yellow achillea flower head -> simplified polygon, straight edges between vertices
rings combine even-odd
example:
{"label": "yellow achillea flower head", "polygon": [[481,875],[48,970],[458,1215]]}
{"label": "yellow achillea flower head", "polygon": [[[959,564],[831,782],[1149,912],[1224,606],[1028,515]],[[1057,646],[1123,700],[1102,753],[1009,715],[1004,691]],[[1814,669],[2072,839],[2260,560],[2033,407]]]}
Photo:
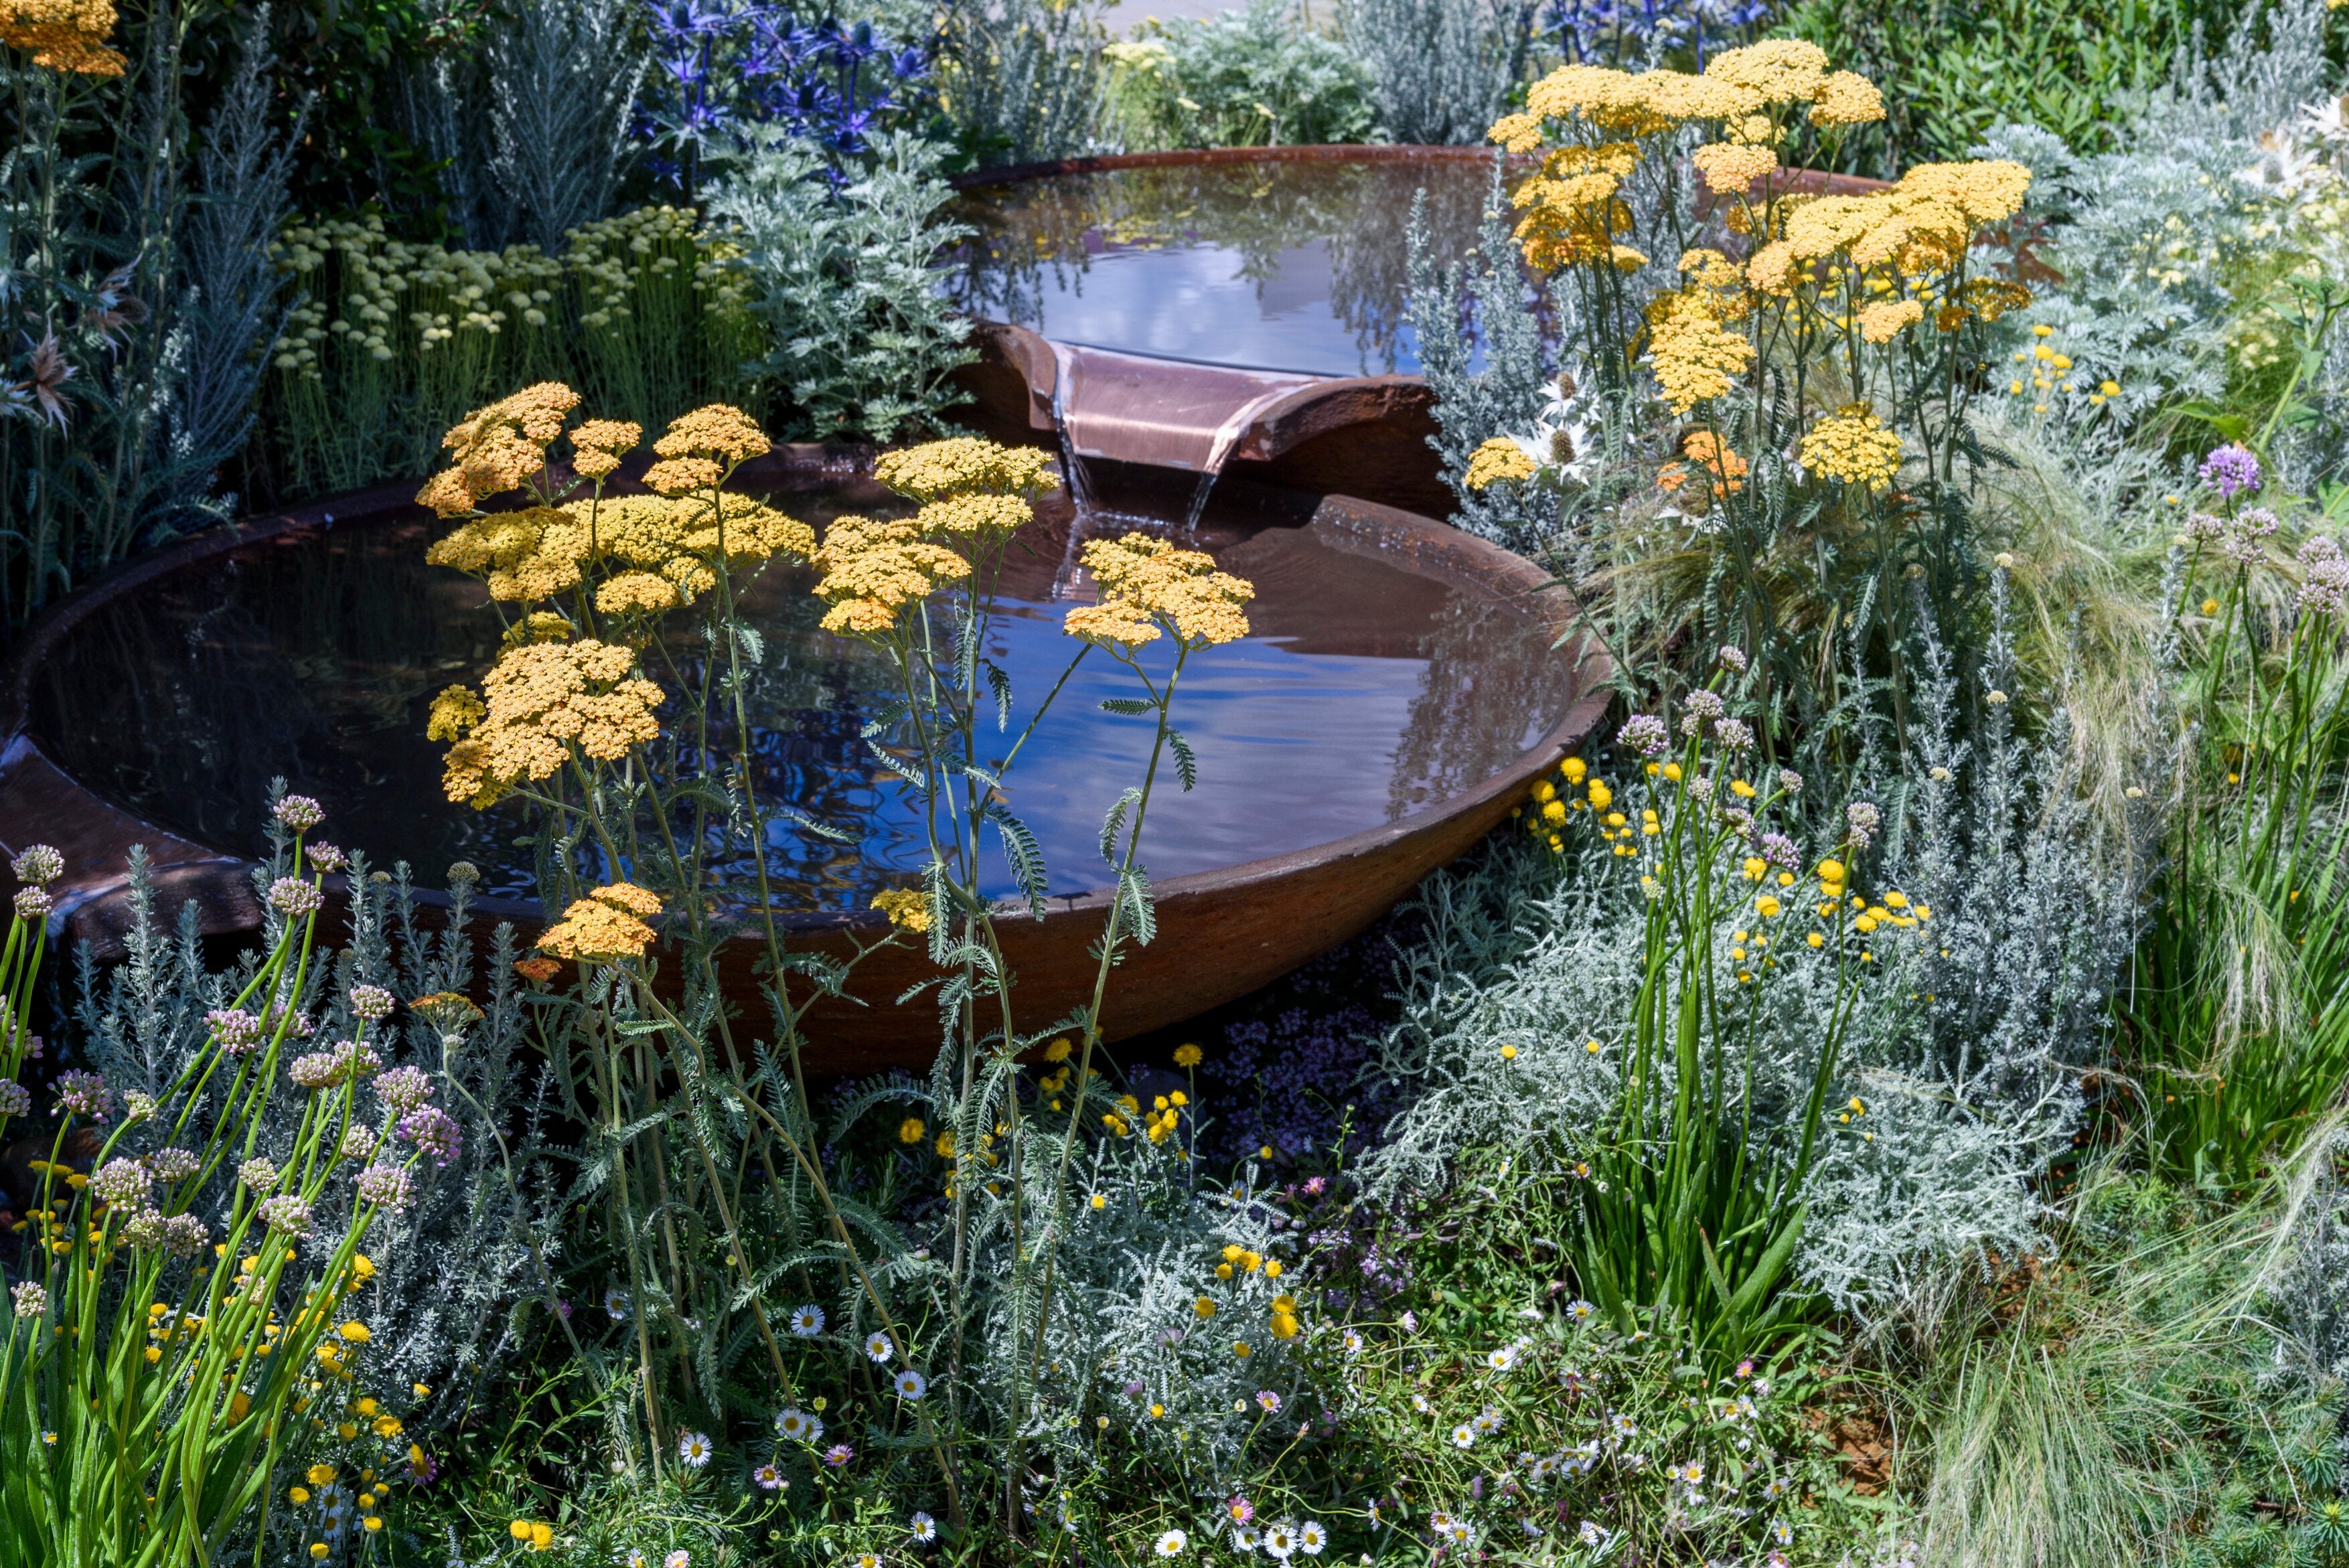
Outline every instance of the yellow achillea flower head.
{"label": "yellow achillea flower head", "polygon": [[729,405],[712,404],[678,417],[653,447],[657,454],[667,459],[694,456],[721,458],[739,462],[769,451],[771,445],[761,427],[743,410]]}
{"label": "yellow achillea flower head", "polygon": [[1907,327],[1921,320],[1923,314],[1922,304],[1913,299],[1880,301],[1863,307],[1857,315],[1862,337],[1868,343],[1879,345],[1887,343]]}
{"label": "yellow achillea flower head", "polygon": [[[626,647],[586,638],[576,643],[523,645],[508,649],[482,682],[486,698],[481,715],[447,754],[444,789],[450,799],[484,808],[520,781],[543,779],[561,767],[572,744],[590,758],[614,761],[659,733],[653,711],[664,698],[658,686],[628,676],[635,655]],[[467,710],[444,693],[433,708],[444,730]]]}
{"label": "yellow achillea flower head", "polygon": [[1102,588],[1101,603],[1071,610],[1063,626],[1068,634],[1105,645],[1130,649],[1156,639],[1163,626],[1188,649],[1216,645],[1247,636],[1250,627],[1240,607],[1256,596],[1252,584],[1217,570],[1211,555],[1175,548],[1164,541],[1130,532],[1120,540],[1091,540],[1083,548],[1081,562]]}
{"label": "yellow achillea flower head", "polygon": [[1744,194],[1754,182],[1777,170],[1778,160],[1774,151],[1767,147],[1730,143],[1714,143],[1697,148],[1692,158],[1708,188],[1718,195]]}
{"label": "yellow achillea flower head", "polygon": [[661,459],[651,465],[644,474],[644,484],[657,494],[666,497],[678,497],[698,490],[706,490],[717,486],[724,478],[724,469],[716,460],[697,455]]}
{"label": "yellow achillea flower head", "polygon": [[1705,66],[1703,76],[1746,90],[1765,105],[1812,101],[1827,80],[1827,57],[1817,46],[1797,39],[1766,39],[1750,46],[1727,50],[1713,57]]}
{"label": "yellow achillea flower head", "polygon": [[435,741],[461,740],[487,714],[486,705],[470,687],[453,684],[442,691],[432,702],[428,717],[427,738]]}
{"label": "yellow achillea flower head", "polygon": [[416,499],[446,518],[476,509],[483,500],[515,489],[544,469],[546,449],[562,434],[564,420],[580,401],[578,394],[559,382],[536,383],[471,413],[445,434],[442,445],[452,456],[453,467],[430,480]]}
{"label": "yellow achillea flower head", "polygon": [[543,935],[536,947],[559,957],[594,962],[641,955],[656,939],[656,933],[643,919],[660,913],[660,901],[647,891],[625,882],[603,888],[569,905],[561,920]]}
{"label": "yellow achillea flower head", "polygon": [[[928,897],[923,891],[913,889],[885,890],[873,898],[871,907],[884,912],[891,925],[918,934],[926,933],[931,928],[932,917]],[[919,1133],[906,1141],[918,1141]]]}
{"label": "yellow achillea flower head", "polygon": [[678,584],[657,573],[642,571],[632,571],[616,574],[596,590],[595,603],[598,612],[614,616],[658,614],[679,605],[685,599]]}
{"label": "yellow achillea flower head", "polygon": [[1903,449],[1898,434],[1884,425],[1868,407],[1855,403],[1820,419],[1802,438],[1797,459],[1806,467],[1848,484],[1863,485],[1878,492],[1888,487],[1898,471]]}
{"label": "yellow achillea flower head", "polygon": [[61,72],[95,77],[119,77],[124,72],[124,57],[105,44],[118,19],[112,0],[0,0],[0,40],[32,55],[36,65]]}
{"label": "yellow achillea flower head", "polygon": [[1495,483],[1506,481],[1521,481],[1534,478],[1537,470],[1537,463],[1515,441],[1506,438],[1495,438],[1483,442],[1472,455],[1464,481],[1470,490],[1480,491]]}
{"label": "yellow achillea flower head", "polygon": [[502,640],[506,646],[526,643],[544,643],[567,641],[574,629],[564,615],[552,612],[532,612],[509,626]]}
{"label": "yellow achillea flower head", "polygon": [[884,454],[876,460],[873,475],[882,485],[925,503],[957,495],[988,494],[1033,496],[1056,488],[1058,481],[1046,469],[1046,455],[1037,449],[1007,447],[979,438],[954,438]]}
{"label": "yellow achillea flower head", "polygon": [[574,453],[574,467],[578,473],[594,480],[605,478],[618,468],[622,456],[640,445],[644,435],[641,425],[628,421],[595,419],[585,422],[570,435]]}
{"label": "yellow achillea flower head", "polygon": [[1809,117],[1814,124],[1826,129],[1878,121],[1886,117],[1879,90],[1864,77],[1847,70],[1830,73],[1820,85]]}
{"label": "yellow achillea flower head", "polygon": [[895,624],[897,614],[943,585],[966,580],[970,564],[952,550],[923,541],[916,520],[875,521],[850,515],[834,521],[812,560],[826,573],[814,591],[833,604],[821,624],[828,630],[855,636],[884,634]]}
{"label": "yellow achillea flower head", "polygon": [[1034,516],[1030,503],[1018,495],[974,493],[950,496],[925,504],[916,515],[915,523],[925,535],[946,534],[958,537],[1001,538],[1016,531]]}
{"label": "yellow achillea flower head", "polygon": [[1665,397],[1677,414],[1685,416],[1697,403],[1724,395],[1752,362],[1754,352],[1749,340],[1725,328],[1713,310],[1705,303],[1683,294],[1661,295],[1651,308],[1648,359]]}

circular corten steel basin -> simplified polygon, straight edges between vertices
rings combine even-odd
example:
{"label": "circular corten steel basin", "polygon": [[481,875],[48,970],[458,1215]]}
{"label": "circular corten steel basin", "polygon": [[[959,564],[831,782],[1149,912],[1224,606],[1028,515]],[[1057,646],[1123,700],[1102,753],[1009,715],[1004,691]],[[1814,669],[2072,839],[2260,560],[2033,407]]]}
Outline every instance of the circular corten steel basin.
{"label": "circular corten steel basin", "polygon": [[[1365,928],[1428,873],[1461,853],[1499,823],[1537,775],[1586,733],[1607,706],[1609,663],[1573,626],[1574,605],[1532,562],[1426,517],[1344,495],[1308,495],[1241,483],[1268,512],[1316,531],[1333,548],[1385,558],[1484,603],[1526,616],[1556,640],[1572,681],[1563,717],[1514,765],[1402,820],[1297,851],[1157,882],[1159,934],[1148,947],[1129,945],[1111,981],[1103,1025],[1112,1039],[1168,1026],[1260,986]],[[207,934],[253,931],[260,923],[247,858],[160,829],[116,805],[57,765],[27,727],[36,679],[86,618],[167,577],[242,546],[421,518],[404,482],[229,524],[133,562],[61,603],[36,623],[0,671],[0,846],[12,853],[35,841],[58,845],[68,864],[53,920],[67,939],[118,954],[129,921],[128,861],[133,845],[145,845],[166,922],[192,899]],[[811,1014],[806,1067],[824,1074],[927,1064],[939,1038],[936,1010],[926,995],[900,1008],[894,999],[936,973],[922,948],[900,944],[867,957],[854,973],[854,1002],[823,1002]],[[1108,894],[1098,891],[1050,899],[1042,920],[1007,914],[999,931],[1016,982],[1018,1016],[1040,1027],[1090,998]],[[744,486],[863,471],[870,454],[852,449],[783,446],[744,469]],[[875,914],[794,912],[781,917],[791,944],[840,954],[886,932]],[[753,971],[765,944],[740,937],[721,957],[727,991],[753,1018],[766,1016]],[[533,900],[476,899],[480,914],[515,922],[527,942],[545,915]],[[1190,476],[1119,468],[1104,477],[1130,491],[1187,486]],[[345,840],[365,848],[364,822],[341,829]]]}

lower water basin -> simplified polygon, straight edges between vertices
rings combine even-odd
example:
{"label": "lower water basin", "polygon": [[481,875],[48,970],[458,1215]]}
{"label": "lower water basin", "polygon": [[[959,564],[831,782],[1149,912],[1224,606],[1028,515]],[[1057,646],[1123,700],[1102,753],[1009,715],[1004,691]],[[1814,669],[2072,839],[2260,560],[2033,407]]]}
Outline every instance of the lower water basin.
{"label": "lower water basin", "polygon": [[1471,250],[1493,193],[1493,164],[1485,158],[1429,155],[1165,163],[1046,176],[968,189],[952,214],[976,230],[948,274],[948,290],[962,309],[1074,345],[1239,367],[1346,377],[1419,371],[1417,337],[1405,317],[1409,216],[1421,191],[1432,259],[1449,266]]}
{"label": "lower water basin", "polygon": [[[422,561],[443,525],[421,521],[288,532],[209,556],[91,609],[43,665],[33,689],[32,727],[47,753],[84,784],[157,825],[233,851],[257,844],[268,780],[318,798],[330,813],[325,837],[435,880],[460,858],[480,868],[483,892],[527,897],[537,891],[526,819],[511,804],[478,813],[442,798],[440,747],[423,738],[431,696],[453,682],[475,683],[496,657],[502,624],[478,583]],[[1158,880],[1314,846],[1410,815],[1480,782],[1520,757],[1562,718],[1575,690],[1533,618],[1311,528],[1225,518],[1213,510],[1185,542],[1256,583],[1251,637],[1192,657],[1174,717],[1199,758],[1200,781],[1187,795],[1162,770],[1143,836],[1143,862]],[[861,910],[877,888],[911,882],[927,851],[912,800],[861,736],[893,689],[890,666],[869,648],[822,631],[809,569],[774,566],[754,580],[743,605],[765,640],[751,694],[752,748],[761,796],[854,835],[839,844],[779,819],[767,832],[777,904],[802,910]],[[1146,765],[1152,721],[1102,712],[1102,699],[1137,695],[1133,676],[1095,652],[1079,667],[1008,776],[1010,804],[1040,841],[1054,892],[1076,892],[1111,880],[1096,848],[1102,814]],[[1050,506],[1012,543],[988,652],[1015,683],[1014,736],[1079,646],[1061,630],[1067,606],[1092,596],[1072,545],[1090,532],[1184,531],[1160,519],[1081,514]],[[770,494],[774,504],[820,529],[836,515],[888,511],[894,500],[869,482],[831,480]],[[1012,889],[989,845],[995,893]]]}

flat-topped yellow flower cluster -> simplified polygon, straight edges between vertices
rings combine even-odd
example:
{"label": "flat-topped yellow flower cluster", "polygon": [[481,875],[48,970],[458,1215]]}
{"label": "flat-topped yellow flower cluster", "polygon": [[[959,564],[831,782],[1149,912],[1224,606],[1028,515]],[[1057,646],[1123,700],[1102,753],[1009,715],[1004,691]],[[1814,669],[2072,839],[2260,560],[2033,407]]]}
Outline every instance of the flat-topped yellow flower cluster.
{"label": "flat-topped yellow flower cluster", "polygon": [[1130,532],[1119,540],[1093,540],[1085,545],[1081,558],[1102,589],[1100,603],[1070,610],[1064,625],[1068,634],[1102,645],[1128,649],[1150,643],[1168,632],[1187,650],[1233,642],[1248,635],[1249,624],[1241,607],[1255,597],[1253,584],[1219,570],[1206,552],[1185,550],[1147,535]]}

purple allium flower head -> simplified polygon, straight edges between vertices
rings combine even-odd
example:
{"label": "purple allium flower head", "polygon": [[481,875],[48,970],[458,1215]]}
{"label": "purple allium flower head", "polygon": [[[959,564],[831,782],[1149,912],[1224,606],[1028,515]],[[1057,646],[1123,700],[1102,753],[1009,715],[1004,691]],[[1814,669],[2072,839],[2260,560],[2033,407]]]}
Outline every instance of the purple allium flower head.
{"label": "purple allium flower head", "polygon": [[37,843],[28,847],[12,859],[10,865],[13,874],[22,882],[39,885],[57,880],[63,873],[64,862],[60,851],[47,843]]}
{"label": "purple allium flower head", "polygon": [[1754,746],[1754,736],[1750,727],[1743,721],[1734,718],[1723,717],[1714,721],[1713,727],[1715,739],[1724,750],[1734,753],[1749,750]]}
{"label": "purple allium flower head", "polygon": [[1724,645],[1718,650],[1717,656],[1722,665],[1734,672],[1743,673],[1748,668],[1749,660],[1744,651],[1733,645]]}
{"label": "purple allium flower head", "polygon": [[1617,737],[1618,744],[1643,758],[1653,758],[1661,755],[1670,747],[1669,733],[1663,720],[1655,715],[1635,715],[1624,724]]}
{"label": "purple allium flower head", "polygon": [[286,1193],[264,1199],[258,1207],[258,1217],[265,1227],[297,1240],[307,1240],[313,1233],[315,1222],[310,1204],[297,1194]]}
{"label": "purple allium flower head", "polygon": [[44,887],[26,887],[19,890],[13,900],[16,916],[28,924],[36,924],[46,921],[54,909],[54,899]]}
{"label": "purple allium flower head", "polygon": [[45,1315],[48,1305],[48,1293],[41,1283],[23,1280],[10,1288],[15,1315],[20,1317],[34,1318]]}
{"label": "purple allium flower head", "polygon": [[404,1115],[428,1103],[434,1092],[434,1087],[428,1074],[416,1066],[403,1066],[383,1073],[375,1081],[375,1091],[386,1108],[397,1115]]}
{"label": "purple allium flower head", "polygon": [[1847,808],[1847,835],[1855,847],[1865,849],[1872,841],[1881,823],[1881,814],[1875,805],[1866,802],[1854,802]]}
{"label": "purple allium flower head", "polygon": [[202,1253],[211,1242],[211,1233],[206,1223],[195,1214],[183,1212],[164,1218],[162,1243],[168,1253],[179,1257],[193,1257]]}
{"label": "purple allium flower head", "polygon": [[32,1108],[32,1099],[29,1091],[22,1085],[13,1080],[0,1080],[0,1116],[19,1117],[29,1114]]}
{"label": "purple allium flower head", "polygon": [[348,995],[355,1016],[364,1022],[378,1022],[389,1016],[394,1009],[396,1003],[392,994],[382,987],[370,985],[361,985],[353,987]]}
{"label": "purple allium flower head", "polygon": [[280,798],[274,813],[285,826],[297,832],[303,832],[316,827],[324,820],[324,810],[315,799],[298,794],[288,794]]}
{"label": "purple allium flower head", "polygon": [[1762,858],[1772,865],[1784,870],[1794,870],[1799,864],[1799,854],[1795,844],[1787,835],[1774,831],[1762,834],[1758,845]]}
{"label": "purple allium flower head", "polygon": [[2237,442],[2213,449],[2199,467],[2199,473],[2203,482],[2217,490],[2223,499],[2230,500],[2237,495],[2255,492],[2261,489],[2262,480],[2259,463],[2251,452]]}
{"label": "purple allium flower head", "polygon": [[68,1069],[57,1076],[53,1088],[57,1107],[61,1111],[80,1116],[88,1120],[103,1122],[110,1118],[112,1100],[109,1088],[100,1075],[82,1069]]}
{"label": "purple allium flower head", "polygon": [[116,1157],[98,1168],[90,1179],[89,1189],[99,1200],[112,1206],[128,1208],[143,1204],[150,1195],[153,1177],[141,1160],[127,1157]]}
{"label": "purple allium flower head", "polygon": [[2349,559],[2345,559],[2337,543],[2330,538],[2321,536],[2308,540],[2297,554],[2305,577],[2298,597],[2303,609],[2315,613],[2340,614],[2349,603]]}
{"label": "purple allium flower head", "polygon": [[1683,703],[1683,714],[1680,726],[1682,734],[1692,737],[1699,736],[1707,726],[1724,716],[1727,707],[1719,695],[1703,687],[1689,693]]}
{"label": "purple allium flower head", "polygon": [[144,1162],[157,1181],[167,1183],[175,1183],[195,1173],[201,1167],[201,1158],[190,1150],[174,1147],[165,1147],[155,1150],[144,1157]]}
{"label": "purple allium flower head", "polygon": [[264,1034],[262,1020],[243,1009],[213,1009],[206,1014],[205,1022],[214,1040],[225,1055],[235,1057],[250,1051],[260,1044]]}
{"label": "purple allium flower head", "polygon": [[268,896],[269,904],[290,919],[301,919],[315,914],[324,903],[316,885],[302,878],[290,876],[277,879],[272,885]]}
{"label": "purple allium flower head", "polygon": [[409,1172],[400,1166],[378,1163],[367,1166],[359,1175],[356,1189],[359,1202],[394,1212],[405,1210],[412,1199],[412,1183]]}
{"label": "purple allium flower head", "polygon": [[415,1143],[420,1150],[432,1158],[437,1167],[445,1167],[457,1158],[462,1148],[461,1132],[457,1123],[437,1107],[425,1106],[406,1113],[396,1125],[398,1135]]}
{"label": "purple allium flower head", "polygon": [[322,842],[307,846],[305,851],[306,858],[314,870],[321,873],[340,872],[348,863],[348,856],[336,846]]}

